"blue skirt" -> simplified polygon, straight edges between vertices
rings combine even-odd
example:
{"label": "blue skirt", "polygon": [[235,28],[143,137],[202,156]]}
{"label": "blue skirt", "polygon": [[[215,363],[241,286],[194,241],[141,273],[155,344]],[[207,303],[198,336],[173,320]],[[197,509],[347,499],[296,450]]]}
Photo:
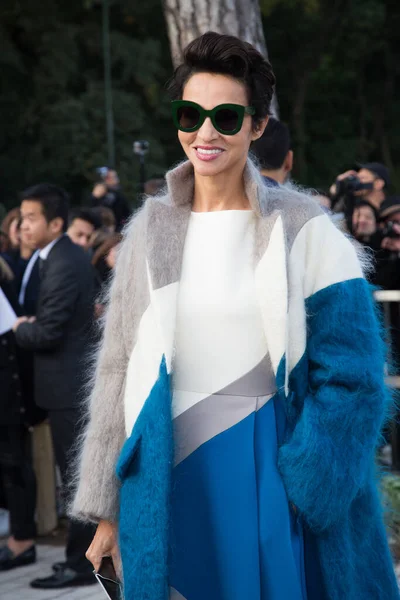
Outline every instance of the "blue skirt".
{"label": "blue skirt", "polygon": [[[229,410],[236,415],[230,427],[229,420],[221,425],[220,412],[216,410],[215,414],[200,407],[189,428],[178,427],[176,438],[184,438],[183,446],[176,440],[179,456],[173,471],[171,544],[170,549],[170,600],[308,600],[306,586],[303,532],[302,525],[289,503],[277,466],[278,444],[285,427],[285,417],[277,395],[270,397],[250,397],[213,394],[214,407],[222,401],[225,415]],[[206,440],[197,435],[196,427],[202,428],[204,419],[208,420],[206,427],[211,432]]]}

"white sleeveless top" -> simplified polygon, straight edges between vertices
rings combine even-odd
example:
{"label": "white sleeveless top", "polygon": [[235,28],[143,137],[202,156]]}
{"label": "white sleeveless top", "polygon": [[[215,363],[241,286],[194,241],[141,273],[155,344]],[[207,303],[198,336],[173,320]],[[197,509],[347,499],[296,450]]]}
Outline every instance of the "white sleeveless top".
{"label": "white sleeveless top", "polygon": [[249,372],[262,361],[268,352],[261,315],[257,301],[254,273],[254,246],[256,217],[253,211],[237,210],[191,213],[185,244],[178,300],[175,339],[175,351],[173,371],[173,417],[177,416],[206,397],[219,391]]}

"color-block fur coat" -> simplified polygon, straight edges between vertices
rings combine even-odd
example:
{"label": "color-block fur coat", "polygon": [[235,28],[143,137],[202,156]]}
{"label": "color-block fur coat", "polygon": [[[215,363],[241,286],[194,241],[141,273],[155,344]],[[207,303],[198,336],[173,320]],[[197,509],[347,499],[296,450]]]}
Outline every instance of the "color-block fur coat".
{"label": "color-block fur coat", "polygon": [[[259,301],[269,350],[281,398],[287,412],[289,431],[279,453],[279,466],[290,501],[296,506],[317,563],[308,567],[321,569],[325,590],[309,591],[309,600],[393,600],[399,597],[387,543],[375,478],[374,455],[389,401],[383,378],[385,354],[369,288],[353,245],[339,232],[311,197],[287,187],[266,187],[250,160],[244,174],[247,197],[257,217],[254,265]],[[78,471],[78,486],[72,510],[73,516],[86,522],[107,519],[119,522],[126,600],[166,600],[168,592],[168,546],[169,500],[173,446],[170,385],[173,363],[174,333],[181,264],[194,187],[193,168],[185,162],[167,175],[168,191],[163,195],[148,200],[126,228],[110,292],[105,328],[90,393],[89,422],[82,445]]]}

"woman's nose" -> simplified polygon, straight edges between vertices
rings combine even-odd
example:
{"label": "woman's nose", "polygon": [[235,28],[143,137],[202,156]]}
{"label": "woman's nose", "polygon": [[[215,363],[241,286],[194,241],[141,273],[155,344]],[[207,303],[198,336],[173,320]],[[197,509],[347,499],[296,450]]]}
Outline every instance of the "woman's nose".
{"label": "woman's nose", "polygon": [[207,141],[215,140],[218,136],[219,135],[217,131],[214,127],[209,117],[207,117],[204,122],[200,129],[198,131],[198,135],[202,140]]}

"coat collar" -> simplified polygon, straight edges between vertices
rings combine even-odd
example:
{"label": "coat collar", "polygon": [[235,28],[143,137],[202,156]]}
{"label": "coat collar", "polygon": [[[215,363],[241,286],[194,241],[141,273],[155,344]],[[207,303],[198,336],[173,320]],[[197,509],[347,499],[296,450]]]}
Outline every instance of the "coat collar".
{"label": "coat collar", "polygon": [[[168,190],[168,196],[172,204],[176,206],[182,206],[192,203],[194,192],[194,171],[193,166],[189,161],[185,161],[167,174],[166,178]],[[267,194],[264,189],[266,187],[263,183],[260,174],[250,159],[248,159],[244,170],[244,177],[245,191],[251,207],[257,216],[262,216]]]}

